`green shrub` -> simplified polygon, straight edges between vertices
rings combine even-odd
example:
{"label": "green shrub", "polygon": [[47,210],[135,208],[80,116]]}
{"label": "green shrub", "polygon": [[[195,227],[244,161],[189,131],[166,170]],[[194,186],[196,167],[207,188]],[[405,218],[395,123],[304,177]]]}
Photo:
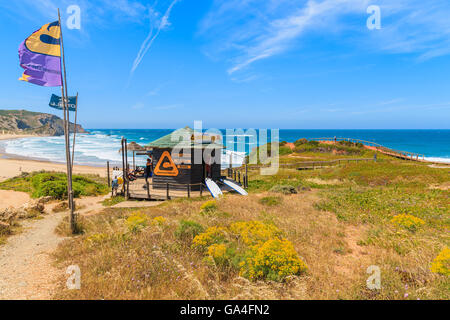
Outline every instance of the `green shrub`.
{"label": "green shrub", "polygon": [[125,222],[127,227],[130,232],[135,233],[146,227],[148,224],[148,216],[140,212],[136,212],[127,218],[126,222]]}
{"label": "green shrub", "polygon": [[202,204],[200,208],[202,214],[210,214],[214,213],[217,209],[218,208],[217,204],[215,200],[209,200]]}
{"label": "green shrub", "polygon": [[294,145],[297,145],[295,146],[300,145],[307,144],[308,142],[309,141],[305,138],[301,138],[294,142]]}
{"label": "green shrub", "polygon": [[194,238],[191,247],[197,249],[207,255],[206,260],[211,262],[217,266],[234,269],[241,275],[251,280],[262,280],[267,279],[280,282],[290,275],[299,275],[305,272],[307,268],[305,264],[300,258],[291,242],[282,238],[282,232],[274,225],[255,220],[256,221],[242,221],[233,223],[228,227],[210,227],[205,232],[201,233]]}
{"label": "green shrub", "polygon": [[267,279],[280,282],[290,275],[299,275],[307,271],[307,266],[299,257],[292,243],[285,239],[272,238],[265,242],[260,247],[254,247],[250,252],[249,250],[248,258],[241,262],[241,268],[240,272],[243,276],[252,280],[263,279]]}
{"label": "green shrub", "polygon": [[296,188],[290,185],[274,185],[270,190],[270,192],[286,194],[296,194],[297,192]]}
{"label": "green shrub", "polygon": [[[32,197],[37,198],[46,196],[50,196],[55,199],[63,199],[67,198],[67,183],[64,182],[66,181],[46,181],[39,184],[35,184],[37,185],[37,187],[34,187],[34,190],[32,194]],[[33,186],[35,183],[33,181]]]}
{"label": "green shrub", "polygon": [[[0,188],[10,190],[22,191],[30,193],[32,197],[36,198],[50,196],[55,199],[63,200],[67,198],[67,177],[65,173],[45,172],[36,172],[29,174],[23,174],[19,176],[0,183]],[[73,187],[74,197],[87,196],[93,196],[105,194],[109,191],[107,185],[93,180],[84,176],[76,175],[73,178]]]}
{"label": "green shrub", "polygon": [[204,227],[200,224],[196,222],[187,220],[181,220],[179,225],[176,231],[175,230],[175,235],[178,239],[191,242],[194,238],[196,236],[204,232]]}
{"label": "green shrub", "polygon": [[0,182],[0,189],[17,191],[31,193],[32,191],[32,187],[30,182],[31,180],[31,175],[28,173],[22,173],[21,175],[7,180],[2,182]]}
{"label": "green shrub", "polygon": [[268,196],[260,199],[259,202],[264,205],[271,206],[275,206],[280,204],[282,200],[280,197]]}
{"label": "green shrub", "polygon": [[279,149],[279,153],[280,157],[282,155],[287,155],[293,153],[293,150],[291,148],[284,146],[280,146]]}
{"label": "green shrub", "polygon": [[103,206],[109,207],[125,201],[125,197],[121,196],[117,196],[115,197],[109,198],[102,201]]}

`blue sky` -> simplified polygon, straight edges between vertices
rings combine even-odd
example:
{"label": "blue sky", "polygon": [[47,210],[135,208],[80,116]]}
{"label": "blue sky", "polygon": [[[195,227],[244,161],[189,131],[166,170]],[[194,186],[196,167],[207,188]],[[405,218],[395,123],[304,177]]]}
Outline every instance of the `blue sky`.
{"label": "blue sky", "polygon": [[[263,0],[162,0],[155,1],[121,0],[18,0],[12,1],[0,0],[0,34],[2,38],[0,85],[0,109],[22,109],[60,114],[47,106],[51,93],[60,93],[60,88],[44,88],[18,81],[22,71],[18,63],[17,47],[26,37],[46,23],[57,19],[56,8],[61,8],[64,22],[68,16],[65,9],[72,4],[81,7],[81,30],[64,29],[67,60],[69,92],[79,92],[79,119],[85,128],[175,128],[193,124],[193,120],[202,120],[205,127],[234,128],[238,127],[316,129],[359,129],[450,128],[450,2],[438,0],[317,0],[313,1]],[[378,5],[381,9],[381,30],[369,30],[366,25],[368,5]]]}

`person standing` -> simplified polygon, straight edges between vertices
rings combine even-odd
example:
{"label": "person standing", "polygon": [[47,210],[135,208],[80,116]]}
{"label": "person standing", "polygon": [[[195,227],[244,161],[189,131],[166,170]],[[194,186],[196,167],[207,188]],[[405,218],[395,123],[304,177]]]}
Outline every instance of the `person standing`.
{"label": "person standing", "polygon": [[149,158],[148,157],[146,164],[144,175],[146,182],[147,183],[148,178],[152,177],[152,160]]}
{"label": "person standing", "polygon": [[119,182],[116,175],[115,177],[114,175],[114,179],[112,181],[112,197],[117,196],[118,189],[119,185]]}

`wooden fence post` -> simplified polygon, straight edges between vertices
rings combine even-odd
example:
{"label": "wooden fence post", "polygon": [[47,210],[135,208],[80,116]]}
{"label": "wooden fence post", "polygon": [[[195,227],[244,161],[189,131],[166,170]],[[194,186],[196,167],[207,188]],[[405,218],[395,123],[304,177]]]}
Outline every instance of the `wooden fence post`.
{"label": "wooden fence post", "polygon": [[245,179],[244,188],[247,188],[248,187],[247,183],[248,177],[248,169],[247,160],[245,163]]}
{"label": "wooden fence post", "polygon": [[147,192],[148,201],[149,200],[151,200],[150,190],[150,186],[148,180],[146,180]]}
{"label": "wooden fence post", "polygon": [[200,197],[202,197],[203,191],[203,183],[200,183]]}
{"label": "wooden fence post", "polygon": [[122,179],[123,181],[122,188],[124,197],[126,194],[126,179],[125,166],[124,149],[124,138],[122,137],[121,143],[122,149],[121,147],[122,153],[122,171],[123,175]]}
{"label": "wooden fence post", "polygon": [[187,188],[188,198],[190,198],[191,190],[191,185],[189,184],[188,183]]}
{"label": "wooden fence post", "polygon": [[111,187],[110,172],[110,165],[108,160],[107,162],[107,177],[108,185],[109,189]]}
{"label": "wooden fence post", "polygon": [[166,183],[166,200],[169,200],[169,183]]}

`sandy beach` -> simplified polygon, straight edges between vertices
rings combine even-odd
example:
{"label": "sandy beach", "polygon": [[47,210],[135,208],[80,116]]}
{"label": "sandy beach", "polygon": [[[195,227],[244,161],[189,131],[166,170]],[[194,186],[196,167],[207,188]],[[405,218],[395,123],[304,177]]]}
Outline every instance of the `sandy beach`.
{"label": "sandy beach", "polygon": [[0,132],[0,140],[6,140],[15,139],[24,138],[33,137],[36,135],[25,135],[9,134],[1,134]]}
{"label": "sandy beach", "polygon": [[[21,173],[26,172],[40,171],[42,170],[49,171],[66,172],[66,165],[61,163],[55,163],[44,161],[33,160],[21,158],[10,155],[6,158],[4,154],[0,152],[0,182],[5,180],[21,174]],[[101,176],[106,176],[106,169],[101,167],[83,166],[74,165],[74,174],[97,174]],[[4,135],[0,134],[0,140],[19,139],[19,138],[34,137],[29,135],[18,135],[6,134]]]}

